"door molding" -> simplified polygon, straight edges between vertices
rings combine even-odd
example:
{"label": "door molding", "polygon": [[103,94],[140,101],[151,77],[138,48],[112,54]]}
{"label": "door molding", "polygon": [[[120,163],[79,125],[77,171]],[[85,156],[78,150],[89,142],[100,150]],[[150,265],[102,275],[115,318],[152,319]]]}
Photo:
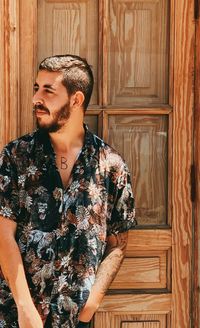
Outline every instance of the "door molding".
{"label": "door molding", "polygon": [[195,50],[195,95],[194,118],[194,154],[195,176],[195,183],[196,181],[195,191],[194,216],[194,243],[193,250],[194,261],[193,292],[193,298],[192,303],[194,304],[193,313],[193,326],[197,328],[199,327],[200,313],[199,315],[200,307],[200,301],[199,296],[200,292],[199,288],[200,282],[200,252],[199,248],[200,232],[200,179],[200,16],[200,2],[196,0],[196,34],[195,41],[196,45]]}
{"label": "door molding", "polygon": [[195,33],[194,10],[194,1],[175,1],[175,25],[174,60],[173,117],[173,133],[172,184],[172,216],[173,220],[172,229],[172,293],[173,297],[172,302],[172,326],[178,328],[187,328],[191,326],[191,276],[192,268],[191,264],[192,260],[192,207],[191,196],[190,173],[192,161],[193,130],[194,80],[193,78],[194,64],[194,39]]}

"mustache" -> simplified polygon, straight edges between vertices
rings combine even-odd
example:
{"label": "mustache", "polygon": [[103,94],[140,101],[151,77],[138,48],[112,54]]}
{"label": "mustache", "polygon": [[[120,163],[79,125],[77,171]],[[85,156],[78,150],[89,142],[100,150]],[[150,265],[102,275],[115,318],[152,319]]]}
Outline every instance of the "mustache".
{"label": "mustache", "polygon": [[41,110],[49,114],[50,114],[50,113],[49,109],[41,104],[35,104],[33,107],[33,112],[36,112],[37,110]]}

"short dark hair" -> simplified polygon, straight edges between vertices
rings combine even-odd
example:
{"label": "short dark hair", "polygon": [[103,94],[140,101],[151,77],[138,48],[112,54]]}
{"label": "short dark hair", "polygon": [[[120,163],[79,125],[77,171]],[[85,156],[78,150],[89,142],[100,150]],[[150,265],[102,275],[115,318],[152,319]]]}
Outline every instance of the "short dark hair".
{"label": "short dark hair", "polygon": [[94,79],[92,71],[90,66],[85,59],[75,55],[67,54],[65,55],[59,55],[51,56],[46,58],[41,62],[39,66],[39,70],[57,71],[63,73],[63,78],[62,83],[66,88],[69,95],[71,95],[80,90],[84,95],[85,99],[84,98],[83,107],[85,111],[88,106],[91,96],[93,88],[94,83]]}

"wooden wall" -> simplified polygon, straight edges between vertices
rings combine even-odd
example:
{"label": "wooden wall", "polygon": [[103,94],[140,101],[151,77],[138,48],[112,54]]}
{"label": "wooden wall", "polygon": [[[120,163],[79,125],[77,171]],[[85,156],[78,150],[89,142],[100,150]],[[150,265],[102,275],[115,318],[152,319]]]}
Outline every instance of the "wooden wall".
{"label": "wooden wall", "polygon": [[193,301],[194,305],[193,318],[193,324],[195,328],[199,327],[200,323],[199,321],[200,319],[200,3],[198,0],[196,3],[196,52],[195,75],[195,103],[194,126],[194,140],[195,144],[194,153],[195,177],[196,189],[196,197],[194,209],[194,288],[194,296]]}
{"label": "wooden wall", "polygon": [[0,150],[8,142],[25,133],[33,129],[32,100],[32,92],[35,75],[37,69],[36,62],[36,50],[35,46],[36,42],[29,42],[36,38],[36,26],[33,25],[36,23],[37,7],[37,0],[30,0],[26,1],[18,0],[2,0],[0,3],[0,41],[1,45],[0,50],[0,71],[1,75],[0,84],[0,142]]}
{"label": "wooden wall", "polygon": [[18,1],[13,1],[12,3],[9,1],[0,1],[0,45],[1,43],[0,52],[0,73],[1,71],[0,88],[1,92],[0,97],[0,106],[1,110],[0,115],[0,149],[7,142],[17,136],[19,132],[19,105],[18,101],[19,99],[18,95],[19,89],[18,85],[19,81],[19,74],[18,76],[19,68],[18,54],[19,36],[19,18],[17,14],[18,12]]}

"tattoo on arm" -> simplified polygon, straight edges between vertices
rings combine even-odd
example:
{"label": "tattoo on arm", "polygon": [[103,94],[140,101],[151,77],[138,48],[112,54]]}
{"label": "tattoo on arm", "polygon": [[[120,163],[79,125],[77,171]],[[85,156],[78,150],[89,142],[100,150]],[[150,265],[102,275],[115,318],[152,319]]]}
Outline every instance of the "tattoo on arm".
{"label": "tattoo on arm", "polygon": [[113,235],[108,238],[108,243],[106,251],[104,257],[104,259],[100,265],[95,279],[95,285],[98,286],[99,291],[103,294],[105,294],[111,283],[115,277],[120,267],[124,257],[127,243],[127,233],[122,233],[117,235]]}

